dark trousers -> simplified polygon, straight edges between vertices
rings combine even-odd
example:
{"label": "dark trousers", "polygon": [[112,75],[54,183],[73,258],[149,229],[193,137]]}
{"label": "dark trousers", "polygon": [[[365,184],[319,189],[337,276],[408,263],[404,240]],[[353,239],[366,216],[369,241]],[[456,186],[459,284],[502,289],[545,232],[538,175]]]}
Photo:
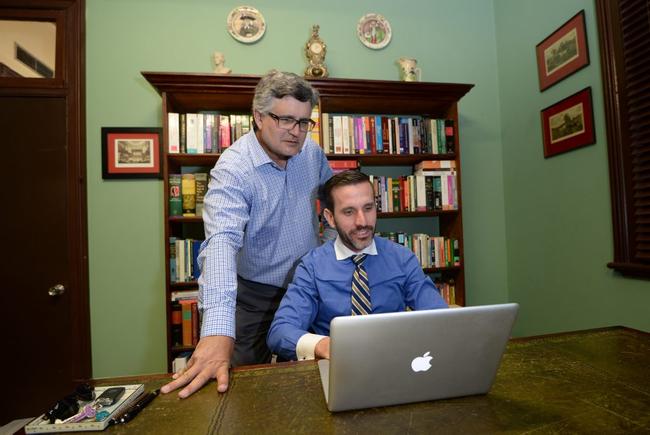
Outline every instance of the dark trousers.
{"label": "dark trousers", "polygon": [[235,347],[231,362],[233,367],[244,365],[269,363],[271,359],[271,353],[266,344],[266,337],[275,313],[286,290],[286,289],[272,286],[251,281],[238,277],[238,287],[236,305],[236,323],[235,328],[236,334]]}

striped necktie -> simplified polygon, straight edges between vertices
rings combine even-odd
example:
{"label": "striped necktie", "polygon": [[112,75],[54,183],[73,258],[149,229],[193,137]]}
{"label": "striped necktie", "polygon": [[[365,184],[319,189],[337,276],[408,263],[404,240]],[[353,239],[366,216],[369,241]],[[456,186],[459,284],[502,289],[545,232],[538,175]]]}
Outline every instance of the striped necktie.
{"label": "striped necktie", "polygon": [[360,254],[351,258],[356,266],[354,271],[352,281],[351,304],[352,308],[351,313],[353,315],[363,315],[371,313],[372,309],[370,295],[370,291],[367,274],[363,266],[363,263],[366,257],[366,254]]}

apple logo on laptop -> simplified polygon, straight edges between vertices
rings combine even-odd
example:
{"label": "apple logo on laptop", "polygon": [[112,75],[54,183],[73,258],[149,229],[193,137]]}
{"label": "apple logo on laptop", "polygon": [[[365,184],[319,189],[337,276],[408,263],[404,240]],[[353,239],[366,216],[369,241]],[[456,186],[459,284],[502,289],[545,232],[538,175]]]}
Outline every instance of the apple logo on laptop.
{"label": "apple logo on laptop", "polygon": [[433,357],[429,356],[430,352],[426,352],[423,356],[414,358],[411,363],[411,367],[414,372],[426,371],[430,369],[431,365],[430,361],[431,361]]}

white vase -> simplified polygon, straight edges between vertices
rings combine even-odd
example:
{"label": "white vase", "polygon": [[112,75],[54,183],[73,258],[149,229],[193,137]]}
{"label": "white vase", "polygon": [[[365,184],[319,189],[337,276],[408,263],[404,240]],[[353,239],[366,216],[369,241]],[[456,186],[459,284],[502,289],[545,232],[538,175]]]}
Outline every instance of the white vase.
{"label": "white vase", "polygon": [[420,81],[421,77],[421,70],[417,66],[417,59],[403,57],[397,60],[400,70],[400,80],[405,81],[413,82]]}

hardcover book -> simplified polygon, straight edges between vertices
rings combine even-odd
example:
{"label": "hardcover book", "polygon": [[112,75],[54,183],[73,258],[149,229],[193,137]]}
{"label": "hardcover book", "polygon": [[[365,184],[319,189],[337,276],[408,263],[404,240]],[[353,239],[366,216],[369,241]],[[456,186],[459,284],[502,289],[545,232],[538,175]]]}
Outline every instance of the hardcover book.
{"label": "hardcover book", "polygon": [[182,211],[183,216],[196,216],[196,182],[194,174],[182,174]]}
{"label": "hardcover book", "polygon": [[169,174],[169,216],[181,216],[183,213],[182,209],[181,188],[181,174]]}
{"label": "hardcover book", "polygon": [[168,115],[168,133],[169,137],[168,152],[171,153],[180,153],[180,122],[179,113],[170,112]]}
{"label": "hardcover book", "polygon": [[196,216],[202,216],[203,213],[204,199],[208,186],[208,173],[194,173],[195,181],[196,205]]}

